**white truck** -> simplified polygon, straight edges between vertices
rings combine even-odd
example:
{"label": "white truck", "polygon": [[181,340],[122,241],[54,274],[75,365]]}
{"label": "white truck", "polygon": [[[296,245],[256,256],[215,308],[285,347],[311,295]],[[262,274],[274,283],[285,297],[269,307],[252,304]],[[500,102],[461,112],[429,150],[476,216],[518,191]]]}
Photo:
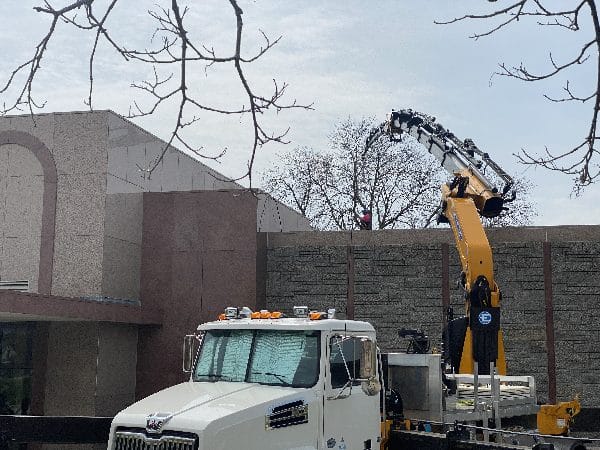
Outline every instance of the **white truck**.
{"label": "white truck", "polygon": [[[380,397],[374,328],[368,322],[330,319],[322,319],[323,314],[308,314],[306,308],[297,308],[298,318],[252,318],[235,308],[228,308],[227,319],[201,324],[197,331],[201,342],[189,381],[163,390],[136,403],[118,414],[112,424],[108,450],[147,449],[182,450],[285,449],[306,450],[327,449],[378,449],[381,438]],[[187,338],[185,346],[185,365],[190,365],[193,339]]]}
{"label": "white truck", "polygon": [[[443,375],[440,354],[378,354],[374,327],[367,322],[335,319],[332,312],[308,312],[307,307],[295,307],[295,317],[285,318],[282,314],[265,311],[252,313],[248,308],[227,308],[220,320],[199,325],[196,335],[187,336],[184,345],[184,368],[191,373],[188,381],[166,389],[141,400],[119,413],[112,422],[108,450],[321,450],[329,449],[348,450],[450,449],[452,441],[446,434],[415,431],[414,424],[420,424],[446,432],[454,421],[473,424],[492,417],[498,420],[511,416],[536,413],[535,388],[532,377],[480,377],[479,382],[457,375]],[[486,444],[486,449],[503,449],[532,448],[517,446],[520,437],[516,435],[501,443],[501,439]],[[473,432],[460,436],[462,449],[481,448]],[[403,417],[399,417],[398,402],[400,395],[405,401],[404,411],[414,419],[412,431],[408,431]],[[446,387],[448,377],[456,380],[454,392]],[[574,448],[571,441],[567,448],[586,449],[583,445]],[[530,435],[520,442],[532,442]]]}

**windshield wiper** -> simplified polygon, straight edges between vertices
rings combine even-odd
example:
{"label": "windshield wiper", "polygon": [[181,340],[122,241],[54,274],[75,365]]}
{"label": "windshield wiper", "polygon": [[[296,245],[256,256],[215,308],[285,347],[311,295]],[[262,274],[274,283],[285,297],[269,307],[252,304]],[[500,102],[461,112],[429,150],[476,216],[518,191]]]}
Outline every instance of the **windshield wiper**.
{"label": "windshield wiper", "polygon": [[287,382],[283,377],[284,376],[271,372],[264,372],[252,371],[252,374],[272,376],[276,378],[285,386],[292,386],[292,383]]}
{"label": "windshield wiper", "polygon": [[206,377],[214,379],[209,381],[217,381],[223,378],[224,376],[225,375],[214,373],[208,373],[206,374],[196,374],[196,377]]}

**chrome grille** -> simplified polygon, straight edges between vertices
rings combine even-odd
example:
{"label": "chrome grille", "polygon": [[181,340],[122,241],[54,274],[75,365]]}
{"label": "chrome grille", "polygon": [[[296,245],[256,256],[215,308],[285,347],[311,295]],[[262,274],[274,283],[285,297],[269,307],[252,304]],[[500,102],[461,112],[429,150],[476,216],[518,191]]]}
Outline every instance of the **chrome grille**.
{"label": "chrome grille", "polygon": [[197,450],[197,438],[190,436],[185,436],[165,435],[153,437],[149,436],[142,432],[124,431],[117,431],[115,434],[115,442],[112,450]]}

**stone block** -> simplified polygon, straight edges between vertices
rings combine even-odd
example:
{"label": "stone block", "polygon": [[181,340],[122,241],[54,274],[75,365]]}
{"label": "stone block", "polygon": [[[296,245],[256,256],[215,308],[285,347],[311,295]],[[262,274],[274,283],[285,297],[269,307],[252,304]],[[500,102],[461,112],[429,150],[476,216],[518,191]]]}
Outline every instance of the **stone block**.
{"label": "stone block", "polygon": [[145,190],[141,184],[135,184],[132,182],[114,176],[109,173],[107,176],[107,194],[121,194],[141,193]]}
{"label": "stone block", "polygon": [[64,174],[58,176],[56,220],[57,239],[62,235],[86,235],[101,238],[104,231],[106,179],[105,174]]}
{"label": "stone block", "polygon": [[46,393],[44,405],[44,415],[76,415],[91,416],[95,415],[96,365],[98,337],[96,327],[85,323],[73,323],[55,322],[50,324],[48,342],[48,350],[46,380]]}
{"label": "stone block", "polygon": [[56,115],[55,122],[54,144],[51,149],[58,174],[63,175],[102,173],[107,173],[107,140],[108,136],[107,117],[108,112],[102,111],[96,112],[87,112]]}
{"label": "stone block", "polygon": [[16,144],[8,144],[2,146],[2,153],[6,152],[6,168],[11,177],[20,177],[43,176],[43,168],[33,152],[26,148]]}
{"label": "stone block", "polygon": [[102,295],[115,298],[130,299],[140,299],[141,244],[121,240],[106,236],[103,244],[102,283]]}
{"label": "stone block", "polygon": [[137,355],[137,344],[138,334],[135,326],[111,324],[99,324],[98,335],[97,367],[95,405],[95,416],[112,416],[135,400],[135,386]]}
{"label": "stone block", "polygon": [[126,154],[127,158],[127,162],[121,162],[122,154],[116,153],[112,156],[119,161],[112,164],[125,164],[126,170],[126,175],[125,179],[133,184],[142,186],[144,191],[150,191],[150,183],[157,183],[151,179],[160,177],[159,171],[151,174],[144,173],[143,170],[148,169],[151,162],[149,154],[155,154],[152,147],[160,146],[154,141],[144,143],[128,145]]}
{"label": "stone block", "polygon": [[60,296],[75,297],[101,294],[102,284],[102,274],[103,236],[77,235],[64,233],[56,238],[54,251],[54,270],[52,294]]}
{"label": "stone block", "polygon": [[3,117],[0,121],[0,132],[5,131],[20,131],[28,133],[36,137],[50,149],[54,148],[55,126],[55,118],[60,114],[42,114],[36,115],[33,119],[28,113],[20,116],[11,116]]}
{"label": "stone block", "polygon": [[5,280],[28,280],[30,283],[30,292],[37,292],[37,285],[39,273],[39,260],[40,240],[39,235],[37,237],[33,236],[24,236],[12,238],[6,238],[2,239],[2,264],[0,274],[0,279]]}
{"label": "stone block", "polygon": [[108,146],[111,147],[129,146],[143,143],[158,140],[155,136],[128,120],[111,111],[107,111]]}
{"label": "stone block", "polygon": [[6,196],[4,206],[4,230],[5,236],[14,237],[22,237],[41,233],[41,223],[43,199],[43,178],[38,176],[12,176],[8,178],[6,186]]}
{"label": "stone block", "polygon": [[142,240],[143,200],[142,193],[134,193],[130,194],[108,194],[106,197],[105,206],[106,207],[104,233],[106,236],[132,243],[141,244]]}
{"label": "stone block", "polygon": [[128,147],[112,147],[107,150],[107,155],[108,159],[107,164],[107,172],[112,175],[123,180],[127,180],[128,160]]}

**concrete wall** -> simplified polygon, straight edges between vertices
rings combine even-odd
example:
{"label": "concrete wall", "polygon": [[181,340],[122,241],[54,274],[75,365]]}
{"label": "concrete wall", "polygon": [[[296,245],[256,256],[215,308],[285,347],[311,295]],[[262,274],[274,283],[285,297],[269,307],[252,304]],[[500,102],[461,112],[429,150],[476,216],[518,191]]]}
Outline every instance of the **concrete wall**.
{"label": "concrete wall", "polygon": [[181,371],[181,347],[183,335],[194,332],[199,323],[215,319],[225,306],[233,304],[254,306],[256,302],[256,270],[257,248],[256,217],[256,197],[247,191],[207,191],[201,192],[144,193],[144,216],[142,252],[141,299],[143,305],[164,309],[163,325],[160,329],[147,327],[141,330],[138,349],[137,396],[142,397],[164,387],[183,381],[185,377]]}
{"label": "concrete wall", "polygon": [[[290,312],[293,305],[305,304],[317,310],[335,306],[342,315],[372,322],[377,330],[381,347],[385,350],[399,350],[405,345],[396,335],[399,328],[422,328],[432,339],[433,344],[440,342],[444,313],[443,299],[445,295],[458,314],[464,310],[462,295],[455,284],[461,270],[450,230],[398,230],[391,231],[357,232],[267,233],[259,239],[266,247],[266,277],[265,300],[267,307]],[[535,375],[540,398],[547,401],[552,378],[556,384],[557,398],[562,401],[580,392],[584,406],[600,407],[599,353],[600,311],[600,226],[583,226],[488,230],[494,253],[496,279],[503,293],[502,319],[509,373]],[[548,358],[548,348],[556,353],[555,367]],[[553,314],[553,321],[548,322],[547,307]],[[550,345],[553,331],[555,346]],[[549,273],[543,269],[546,261]]]}
{"label": "concrete wall", "polygon": [[137,330],[136,326],[99,323],[69,322],[52,322],[48,328],[47,351],[48,355],[45,382],[44,415],[66,415],[111,416],[134,401],[136,359],[130,356],[135,354],[137,342]]}

